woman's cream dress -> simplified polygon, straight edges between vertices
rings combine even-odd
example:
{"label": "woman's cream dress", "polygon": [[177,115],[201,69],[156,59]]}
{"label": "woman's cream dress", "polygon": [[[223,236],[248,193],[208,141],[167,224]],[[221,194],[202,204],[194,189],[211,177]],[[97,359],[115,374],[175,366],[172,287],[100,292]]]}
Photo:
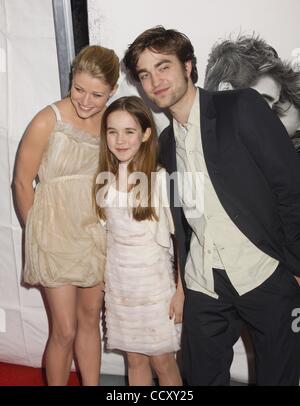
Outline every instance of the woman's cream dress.
{"label": "woman's cream dress", "polygon": [[99,155],[99,139],[62,121],[57,106],[51,105],[57,117],[56,125],[50,137],[47,149],[43,156],[38,174],[39,180],[35,193],[34,203],[28,215],[26,227],[25,258],[24,281],[29,284],[50,287],[56,287],[68,284],[84,287],[94,286],[103,280],[105,264],[106,240],[105,231],[97,219],[92,197],[92,188],[95,175],[97,171]]}

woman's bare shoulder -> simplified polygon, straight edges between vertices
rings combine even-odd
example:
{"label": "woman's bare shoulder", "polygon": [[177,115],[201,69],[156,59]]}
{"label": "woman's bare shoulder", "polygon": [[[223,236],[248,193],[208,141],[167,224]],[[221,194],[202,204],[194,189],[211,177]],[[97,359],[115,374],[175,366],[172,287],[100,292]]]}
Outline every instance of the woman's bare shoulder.
{"label": "woman's bare shoulder", "polygon": [[44,138],[48,138],[55,126],[56,122],[56,116],[54,110],[48,105],[38,112],[33,118],[27,127],[23,137],[27,139],[29,138],[42,140],[40,139]]}

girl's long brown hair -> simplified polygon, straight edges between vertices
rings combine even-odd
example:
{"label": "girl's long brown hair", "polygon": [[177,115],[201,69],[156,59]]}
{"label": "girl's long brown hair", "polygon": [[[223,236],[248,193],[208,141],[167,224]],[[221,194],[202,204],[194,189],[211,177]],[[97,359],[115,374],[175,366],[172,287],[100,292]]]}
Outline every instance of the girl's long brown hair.
{"label": "girl's long brown hair", "polygon": [[[133,218],[139,221],[146,220],[157,220],[157,216],[154,208],[151,204],[152,189],[151,174],[157,171],[158,145],[157,132],[152,113],[149,108],[141,98],[134,96],[129,96],[120,98],[111,103],[105,111],[102,117],[100,140],[100,153],[98,173],[107,172],[112,173],[117,179],[118,175],[119,162],[109,149],[107,143],[107,135],[106,137],[108,116],[113,112],[118,111],[126,111],[139,123],[142,129],[143,133],[150,127],[151,133],[148,139],[142,143],[139,150],[128,166],[128,176],[134,172],[141,172],[146,175],[148,183],[148,205],[138,205],[132,208]],[[106,219],[105,213],[105,209],[96,204],[96,209],[98,214],[101,219]],[[94,191],[95,199],[97,192],[106,184],[95,184]]]}

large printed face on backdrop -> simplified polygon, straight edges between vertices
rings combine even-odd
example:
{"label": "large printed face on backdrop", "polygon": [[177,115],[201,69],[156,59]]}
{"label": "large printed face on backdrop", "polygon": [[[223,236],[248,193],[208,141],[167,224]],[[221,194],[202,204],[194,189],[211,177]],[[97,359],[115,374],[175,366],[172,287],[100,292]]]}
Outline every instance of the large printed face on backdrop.
{"label": "large printed face on backdrop", "polygon": [[149,98],[151,100],[160,108],[171,108],[184,97],[188,90],[188,82],[191,71],[191,63],[187,62],[184,67],[175,54],[164,54],[158,53],[145,49],[140,56],[137,65],[137,70],[141,85]]}
{"label": "large printed face on backdrop", "polygon": [[[278,112],[279,117],[286,129],[289,135],[292,136],[298,131],[300,130],[300,111],[293,105],[288,102],[282,103],[276,103],[279,101],[281,89],[281,85],[276,82],[271,76],[265,75],[260,78],[255,85],[251,86],[251,87],[259,92],[265,99],[268,103],[271,108],[275,108]],[[278,105],[277,109],[276,108],[275,104],[279,104]]]}
{"label": "large printed face on backdrop", "polygon": [[273,108],[274,104],[278,102],[280,95],[281,89],[281,85],[272,78],[271,76],[267,75],[262,75],[254,85],[250,86],[252,88],[258,91],[265,99],[271,108]]}
{"label": "large printed face on backdrop", "polygon": [[279,117],[286,129],[290,136],[294,136],[297,131],[300,131],[300,111],[292,104],[288,102],[283,102],[285,103],[279,103],[278,108],[279,106]]}
{"label": "large printed face on backdrop", "polygon": [[70,95],[71,101],[79,117],[85,119],[89,118],[101,112],[105,106],[109,98],[113,92],[110,85],[98,78],[95,78],[85,72],[79,72],[74,75],[72,82],[71,92]]}

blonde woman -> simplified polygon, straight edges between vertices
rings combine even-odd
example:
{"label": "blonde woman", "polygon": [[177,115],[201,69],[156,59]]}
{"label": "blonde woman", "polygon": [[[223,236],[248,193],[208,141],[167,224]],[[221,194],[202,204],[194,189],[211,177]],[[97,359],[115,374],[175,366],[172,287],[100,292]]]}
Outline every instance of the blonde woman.
{"label": "blonde woman", "polygon": [[[74,353],[79,365],[83,385],[98,385],[101,357],[101,339],[99,329],[99,317],[103,300],[103,278],[105,259],[105,235],[98,221],[92,201],[92,191],[93,179],[97,170],[99,153],[99,139],[101,118],[109,98],[115,91],[119,73],[119,60],[113,51],[99,46],[90,46],[83,49],[75,58],[72,68],[72,82],[69,96],[45,108],[36,115],[29,125],[21,142],[17,160],[14,183],[18,208],[22,219],[26,227],[25,260],[24,279],[27,284],[43,286],[49,310],[50,333],[45,355],[47,381],[49,385],[67,385]],[[37,187],[33,188],[32,184],[38,175],[39,181]]]}

